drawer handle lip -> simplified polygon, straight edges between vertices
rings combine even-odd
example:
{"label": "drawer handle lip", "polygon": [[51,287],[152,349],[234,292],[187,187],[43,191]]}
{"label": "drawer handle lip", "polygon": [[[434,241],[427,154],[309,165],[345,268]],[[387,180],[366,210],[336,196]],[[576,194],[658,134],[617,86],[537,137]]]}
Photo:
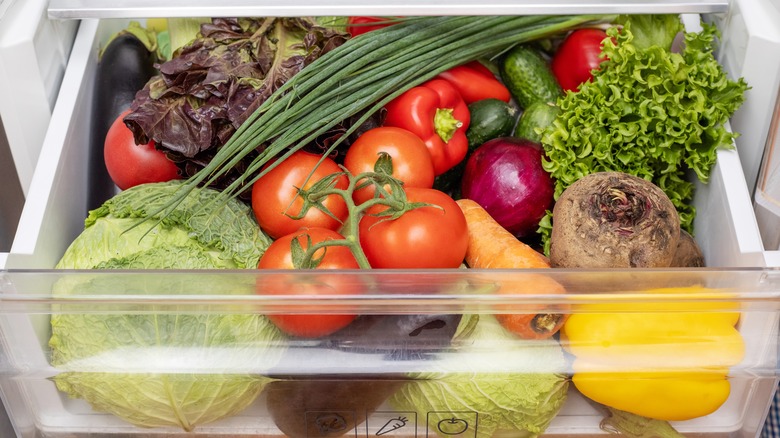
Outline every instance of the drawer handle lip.
{"label": "drawer handle lip", "polygon": [[[441,15],[443,7],[439,0],[397,0],[390,2],[374,3],[357,0],[303,0],[287,2],[280,2],[273,0],[191,0],[185,9],[175,0],[117,0],[110,2],[99,0],[51,0],[48,7],[49,18],[64,19],[121,18],[249,16],[354,15]],[[455,15],[520,15],[539,14],[650,13],[726,13],[729,8],[729,0],[592,0],[588,1],[574,0],[558,0],[550,2],[541,0],[485,0],[481,1],[455,0],[446,5],[446,12]]]}

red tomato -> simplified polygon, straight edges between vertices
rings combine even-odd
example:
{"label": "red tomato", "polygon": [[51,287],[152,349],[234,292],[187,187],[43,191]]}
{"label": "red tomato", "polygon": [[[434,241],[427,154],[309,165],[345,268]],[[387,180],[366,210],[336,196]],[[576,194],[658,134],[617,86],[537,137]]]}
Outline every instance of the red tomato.
{"label": "red tomato", "polygon": [[566,91],[570,90],[577,91],[579,85],[592,79],[592,70],[597,69],[602,61],[601,52],[602,42],[607,36],[606,32],[600,29],[588,28],[573,31],[562,42],[552,59],[551,68],[561,87]]}
{"label": "red tomato", "polygon": [[[298,150],[255,182],[252,189],[252,207],[259,226],[274,239],[294,232],[303,227],[319,227],[335,230],[339,229],[348,215],[348,210],[344,199],[337,195],[330,195],[322,201],[323,206],[335,216],[335,218],[314,206],[308,210],[303,218],[298,219],[292,218],[301,213],[304,200],[298,193],[298,188],[307,189],[326,176],[342,171],[333,159],[327,158],[318,165],[321,156]],[[347,188],[349,182],[345,174],[337,178],[336,187],[342,189]]]}
{"label": "red tomato", "polygon": [[[344,162],[344,167],[354,175],[374,171],[374,165],[382,152],[387,153],[392,159],[392,176],[402,181],[405,187],[411,187],[432,188],[434,180],[434,171],[432,159],[424,142],[416,135],[405,129],[393,127],[378,127],[365,132],[348,149]],[[367,187],[355,191],[353,195],[355,202],[359,204],[373,197],[375,191],[375,187]]]}
{"label": "red tomato", "polygon": [[452,198],[440,191],[434,189],[408,188],[406,194],[409,201],[432,204],[429,206],[416,208],[393,220],[372,215],[380,212],[386,207],[378,206],[362,217],[359,224],[360,244],[373,268],[458,268],[464,259],[468,243],[467,224],[462,211]]}
{"label": "red tomato", "polygon": [[[348,18],[347,30],[353,37],[375,30],[389,26],[393,24],[388,22],[389,18],[385,17],[365,16],[353,16]],[[382,21],[382,24],[371,25],[370,23],[378,23]]]}
{"label": "red tomato", "polygon": [[163,182],[180,178],[178,168],[172,161],[168,159],[162,151],[156,149],[153,141],[143,145],[136,144],[131,130],[124,124],[123,119],[131,110],[126,110],[113,122],[107,133],[104,145],[104,159],[107,170],[112,180],[122,191],[134,186],[145,183]]}
{"label": "red tomato", "polygon": [[[258,293],[269,295],[333,295],[356,294],[363,292],[363,285],[344,273],[322,274],[319,270],[340,269],[359,269],[358,263],[348,248],[344,246],[332,246],[316,251],[313,259],[321,259],[314,270],[298,270],[293,274],[285,274],[275,273],[259,277],[256,284]],[[348,325],[356,318],[356,314],[319,314],[311,312],[317,307],[307,306],[301,309],[301,313],[281,314],[269,314],[268,318],[281,330],[290,335],[309,338],[326,336]],[[337,240],[345,238],[335,231],[322,228],[305,228],[277,239],[267,249],[258,264],[258,269],[295,269],[291,248],[293,240],[297,240],[305,251],[309,246],[309,237],[312,244],[330,240]]]}

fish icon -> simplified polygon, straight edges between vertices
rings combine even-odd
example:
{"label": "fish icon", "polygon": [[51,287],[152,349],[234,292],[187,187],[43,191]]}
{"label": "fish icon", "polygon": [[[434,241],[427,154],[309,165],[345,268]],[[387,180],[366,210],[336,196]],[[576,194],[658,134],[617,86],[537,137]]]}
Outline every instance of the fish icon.
{"label": "fish icon", "polygon": [[381,436],[399,429],[403,427],[407,424],[408,420],[406,417],[400,416],[399,417],[390,419],[376,432],[375,436]]}

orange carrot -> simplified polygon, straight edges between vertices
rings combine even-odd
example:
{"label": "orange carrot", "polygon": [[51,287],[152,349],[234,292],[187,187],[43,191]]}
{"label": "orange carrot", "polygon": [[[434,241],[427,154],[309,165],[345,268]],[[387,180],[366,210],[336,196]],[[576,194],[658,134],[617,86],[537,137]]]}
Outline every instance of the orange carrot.
{"label": "orange carrot", "polygon": [[[468,228],[469,242],[465,260],[469,267],[479,269],[516,269],[551,268],[550,263],[546,257],[519,240],[494,220],[486,210],[473,200],[462,199],[457,201],[466,218]],[[498,312],[495,316],[504,328],[520,337],[527,339],[543,339],[551,337],[562,327],[568,315],[561,313],[562,306],[523,308],[524,313],[509,313],[512,309],[506,305],[496,305]],[[518,277],[516,281],[502,280],[497,293],[510,295],[527,294],[564,294],[566,289],[549,276],[538,274],[526,274]]]}
{"label": "orange carrot", "polygon": [[469,242],[465,260],[469,267],[478,269],[487,268],[550,268],[549,260],[545,256],[519,240],[492,218],[484,208],[474,201],[467,199],[461,199],[457,201],[466,218],[469,237]]}

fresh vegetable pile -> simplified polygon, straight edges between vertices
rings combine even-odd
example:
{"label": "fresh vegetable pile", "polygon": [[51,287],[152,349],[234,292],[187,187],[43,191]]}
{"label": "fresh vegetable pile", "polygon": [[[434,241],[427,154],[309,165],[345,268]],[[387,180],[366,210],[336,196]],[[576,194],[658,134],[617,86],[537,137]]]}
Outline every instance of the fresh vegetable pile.
{"label": "fresh vegetable pile", "polygon": [[[84,230],[64,255],[59,268],[98,269],[150,268],[296,270],[288,275],[259,275],[254,285],[236,285],[237,293],[320,296],[384,293],[397,286],[349,281],[332,270],[385,269],[471,269],[490,283],[489,269],[529,270],[520,282],[497,284],[493,291],[511,298],[524,294],[567,294],[566,287],[545,274],[554,268],[662,268],[705,265],[692,236],[693,176],[706,183],[719,148],[730,147],[735,136],[723,127],[742,100],[747,84],[729,79],[712,56],[715,28],[685,34],[682,51],[672,52],[672,42],[683,30],[678,16],[641,16],[411,17],[352,17],[348,19],[221,19],[203,23],[198,34],[155,64],[160,73],[147,80],[101,140],[108,172],[121,192],[90,213]],[[501,433],[541,434],[559,412],[571,381],[584,395],[612,410],[613,416],[651,428],[668,427],[664,421],[695,418],[715,411],[728,397],[727,369],[740,361],[743,347],[733,313],[710,323],[723,336],[713,341],[691,341],[693,352],[729,350],[722,361],[703,354],[671,371],[631,356],[647,345],[626,337],[620,311],[596,318],[561,304],[518,313],[498,300],[493,315],[382,315],[289,313],[252,314],[245,323],[263,326],[254,335],[296,340],[353,353],[379,352],[400,361],[453,350],[472,360],[482,341],[506,341],[520,349],[506,352],[512,366],[467,378],[457,358],[440,369],[400,376],[409,383],[382,386],[398,410],[424,413],[445,408],[482,413],[480,437]],[[101,317],[62,316],[52,319],[53,365],[59,366],[112,346],[66,342],[87,326],[115,324]],[[159,424],[89,390],[100,376],[63,375],[57,383],[63,390],[141,426]],[[650,311],[637,337],[674,339],[670,327]],[[659,379],[651,405],[642,405],[643,383],[615,377],[626,371]],[[288,408],[271,408],[282,430],[300,433]],[[272,382],[274,396],[300,397],[300,387],[283,380]],[[706,383],[711,397],[698,411],[685,408]],[[230,339],[191,338],[188,343],[255,342],[242,332]],[[523,368],[530,349],[543,357],[548,369]],[[445,435],[468,422],[445,417],[435,418]],[[220,401],[224,408],[201,421],[212,421],[238,408]],[[116,317],[119,324],[148,324],[147,318]],[[568,380],[562,346],[575,361]],[[685,308],[692,321],[714,319]],[[66,295],[79,286],[65,283],[57,290]],[[177,425],[190,430],[197,422],[186,420]],[[680,358],[651,350],[672,363]],[[602,354],[617,361],[606,364],[597,357]],[[304,273],[307,281],[291,286]],[[373,410],[381,400],[366,401]]]}
{"label": "fresh vegetable pile", "polygon": [[621,171],[642,177],[658,185],[669,197],[678,211],[683,228],[691,233],[695,213],[691,203],[694,194],[693,183],[687,174],[694,173],[699,180],[706,183],[719,148],[731,147],[736,134],[729,132],[724,125],[743,101],[746,85],[743,80],[730,81],[712,54],[716,28],[706,25],[700,33],[686,33],[682,52],[675,53],[671,50],[675,37],[683,28],[678,18],[672,16],[661,19],[639,16],[627,21],[621,32],[615,26],[608,31],[610,38],[603,41],[603,56],[605,60],[595,72],[593,80],[580,86],[579,93],[569,93],[558,102],[562,113],[544,130],[542,140],[546,153],[544,167],[556,181],[556,197],[572,183],[587,174],[602,171]]}

